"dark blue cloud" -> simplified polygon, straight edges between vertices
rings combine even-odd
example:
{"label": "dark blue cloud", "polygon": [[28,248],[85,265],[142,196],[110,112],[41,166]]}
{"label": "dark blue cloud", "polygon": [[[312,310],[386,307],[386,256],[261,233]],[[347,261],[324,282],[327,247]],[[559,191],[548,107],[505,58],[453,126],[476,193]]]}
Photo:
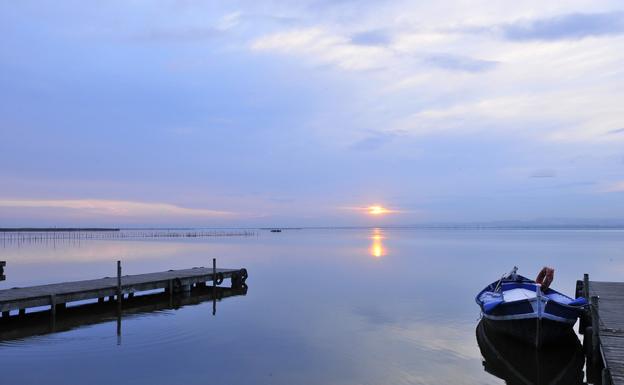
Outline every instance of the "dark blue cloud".
{"label": "dark blue cloud", "polygon": [[546,40],[579,39],[590,36],[596,36],[618,34],[624,33],[624,12],[614,12],[610,13],[597,13],[591,14],[575,13],[557,16],[551,18],[537,19],[529,21],[522,21],[507,25],[501,28],[506,39],[519,41],[526,40]]}
{"label": "dark blue cloud", "polygon": [[379,30],[372,30],[359,33],[352,36],[351,40],[353,44],[362,45],[387,45],[391,40],[389,36],[386,32]]}
{"label": "dark blue cloud", "polygon": [[429,56],[425,59],[425,62],[436,67],[448,70],[471,72],[481,72],[489,70],[493,68],[497,65],[498,62],[471,58],[463,56],[459,56],[448,54],[437,54]]}
{"label": "dark blue cloud", "polygon": [[551,169],[540,169],[533,171],[530,176],[532,178],[552,178],[556,177],[556,171]]}
{"label": "dark blue cloud", "polygon": [[383,133],[377,133],[373,135],[358,141],[351,145],[351,149],[359,151],[374,151],[379,149],[392,140],[394,136],[393,134]]}

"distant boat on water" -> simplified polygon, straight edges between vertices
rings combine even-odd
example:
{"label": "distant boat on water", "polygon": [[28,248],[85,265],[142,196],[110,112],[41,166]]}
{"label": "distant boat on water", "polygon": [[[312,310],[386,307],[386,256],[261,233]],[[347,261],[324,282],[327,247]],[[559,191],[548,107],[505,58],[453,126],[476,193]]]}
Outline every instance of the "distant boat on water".
{"label": "distant boat on water", "polygon": [[557,345],[571,332],[573,326],[587,304],[587,300],[581,297],[576,299],[569,297],[535,281],[517,274],[516,266],[509,274],[505,275],[482,290],[476,297],[476,301],[481,309],[483,322],[491,329],[510,336],[538,348],[547,345]]}
{"label": "distant boat on water", "polygon": [[526,344],[521,343],[507,335],[498,332],[489,327],[484,318],[479,323],[476,329],[476,337],[483,360],[483,366],[485,371],[503,380],[510,385],[527,385],[532,384],[555,385],[583,385],[583,369],[585,358],[580,342],[572,330],[562,336],[559,341],[559,345],[543,349],[537,350]]}
{"label": "distant boat on water", "polygon": [[282,230],[280,229],[271,229],[270,231],[275,233],[282,232]]}

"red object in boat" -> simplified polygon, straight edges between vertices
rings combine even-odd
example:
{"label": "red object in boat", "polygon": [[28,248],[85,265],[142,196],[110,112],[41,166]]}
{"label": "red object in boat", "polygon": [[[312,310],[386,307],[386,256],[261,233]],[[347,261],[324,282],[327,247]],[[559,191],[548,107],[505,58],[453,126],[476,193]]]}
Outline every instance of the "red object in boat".
{"label": "red object in boat", "polygon": [[541,271],[539,273],[535,281],[542,286],[543,291],[544,290],[548,289],[551,283],[553,282],[554,278],[554,269],[549,267],[543,267]]}

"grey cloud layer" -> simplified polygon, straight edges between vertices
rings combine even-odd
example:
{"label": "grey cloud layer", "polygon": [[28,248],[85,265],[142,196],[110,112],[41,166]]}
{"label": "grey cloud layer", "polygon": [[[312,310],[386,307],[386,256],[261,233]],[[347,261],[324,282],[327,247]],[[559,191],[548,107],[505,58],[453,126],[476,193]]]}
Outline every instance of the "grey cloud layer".
{"label": "grey cloud layer", "polygon": [[502,27],[504,37],[510,40],[545,40],[578,39],[591,36],[613,35],[624,33],[624,12],[613,12],[609,13],[574,13],[548,18],[525,21],[520,21]]}

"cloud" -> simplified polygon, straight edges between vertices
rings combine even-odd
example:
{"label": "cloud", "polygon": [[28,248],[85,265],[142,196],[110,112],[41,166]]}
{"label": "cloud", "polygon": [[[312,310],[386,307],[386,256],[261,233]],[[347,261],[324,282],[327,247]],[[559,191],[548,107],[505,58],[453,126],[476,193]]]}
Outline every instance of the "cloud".
{"label": "cloud", "polygon": [[521,21],[503,26],[502,31],[505,38],[516,41],[531,40],[546,40],[579,39],[591,36],[599,36],[620,34],[624,33],[624,12],[614,12],[610,13],[574,13],[548,18],[538,19],[527,21]]}
{"label": "cloud", "polygon": [[227,216],[233,214],[229,212],[205,209],[188,208],[166,203],[142,202],[129,201],[109,200],[78,199],[74,200],[50,200],[4,199],[0,201],[0,207],[13,208],[19,208],[64,209],[77,210],[88,214],[127,217],[156,217],[181,216],[204,217]]}
{"label": "cloud", "polygon": [[436,67],[448,70],[472,72],[483,72],[494,68],[498,63],[495,61],[475,59],[470,57],[447,54],[437,54],[429,56],[425,60],[425,62]]}
{"label": "cloud", "polygon": [[607,134],[612,135],[620,134],[624,134],[624,128],[618,128],[620,129],[616,129],[608,131]]}
{"label": "cloud", "polygon": [[239,25],[241,20],[241,12],[233,12],[227,14],[220,18],[221,19],[217,22],[216,29],[223,31],[229,30]]}
{"label": "cloud", "polygon": [[135,36],[136,39],[145,41],[158,42],[174,42],[176,43],[209,41],[219,38],[224,38],[229,31],[239,26],[241,19],[241,12],[233,12],[224,15],[212,23],[212,25],[162,25],[154,26]]}
{"label": "cloud", "polygon": [[612,183],[608,185],[601,190],[601,192],[612,193],[620,193],[624,192],[624,181],[617,181],[619,182]]}
{"label": "cloud", "polygon": [[394,208],[390,208],[385,206],[374,204],[376,205],[364,206],[346,206],[338,207],[338,209],[343,210],[358,212],[358,213],[370,215],[373,208],[379,208],[379,211],[381,211],[381,214],[401,214],[413,212],[414,211],[408,211]]}
{"label": "cloud", "polygon": [[349,38],[326,30],[322,28],[310,28],[308,29],[299,29],[266,35],[251,42],[251,49],[255,51],[278,52],[278,53],[294,55],[307,58],[315,65],[335,65],[346,70],[370,70],[382,67],[388,53],[381,47],[352,44]]}
{"label": "cloud", "polygon": [[[572,94],[565,90],[549,91],[545,90],[539,93],[510,93],[506,95],[493,95],[485,98],[452,104],[426,108],[407,116],[396,122],[396,127],[406,132],[419,135],[435,133],[463,133],[487,130],[516,131],[526,137],[532,137],[544,140],[561,142],[596,141],[605,141],[605,132],[621,124],[621,110],[617,91],[609,88],[585,89],[578,88],[576,93]],[[603,97],[610,94],[613,97]]]}
{"label": "cloud", "polygon": [[530,176],[532,178],[552,178],[556,177],[556,171],[551,169],[540,169],[533,171]]}
{"label": "cloud", "polygon": [[353,44],[362,45],[372,45],[374,46],[379,45],[383,46],[389,44],[391,41],[390,35],[386,32],[381,30],[371,30],[357,33],[351,36],[351,41]]}
{"label": "cloud", "polygon": [[196,42],[215,39],[222,36],[223,30],[211,27],[187,27],[183,28],[172,28],[168,29],[164,28],[155,28],[142,33],[134,37],[138,40],[157,42]]}
{"label": "cloud", "polygon": [[354,143],[350,147],[351,149],[359,151],[371,151],[378,150],[393,139],[395,135],[388,133],[378,133],[373,135],[369,136]]}

